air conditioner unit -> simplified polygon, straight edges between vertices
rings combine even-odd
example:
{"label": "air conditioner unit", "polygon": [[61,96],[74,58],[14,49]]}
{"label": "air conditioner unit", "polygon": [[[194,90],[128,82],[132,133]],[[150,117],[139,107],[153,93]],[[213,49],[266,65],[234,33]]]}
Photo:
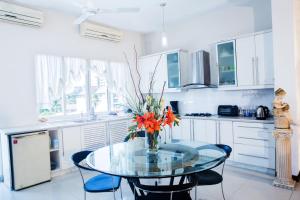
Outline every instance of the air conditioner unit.
{"label": "air conditioner unit", "polygon": [[115,29],[107,27],[101,25],[88,22],[85,22],[80,24],[80,35],[91,38],[107,40],[115,42],[120,42],[122,38],[123,34],[120,30]]}
{"label": "air conditioner unit", "polygon": [[0,1],[0,20],[2,20],[28,26],[40,27],[43,23],[43,13],[39,11],[27,8],[21,6]]}

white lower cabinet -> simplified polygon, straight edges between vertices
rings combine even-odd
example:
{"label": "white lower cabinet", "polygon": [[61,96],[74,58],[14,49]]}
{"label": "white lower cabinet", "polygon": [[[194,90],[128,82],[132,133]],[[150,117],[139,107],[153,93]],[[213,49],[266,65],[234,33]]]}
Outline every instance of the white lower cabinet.
{"label": "white lower cabinet", "polygon": [[256,146],[250,145],[239,144],[235,144],[235,150],[234,157],[235,161],[242,163],[243,163],[260,167],[270,168],[271,169],[275,169],[275,148],[265,147]]}
{"label": "white lower cabinet", "polygon": [[216,144],[217,142],[217,122],[214,120],[210,120],[194,119],[193,122],[193,139],[196,141],[200,141],[212,144]]}
{"label": "white lower cabinet", "polygon": [[61,167],[62,169],[66,169],[74,166],[72,161],[71,158],[74,153],[81,151],[81,132],[80,127],[72,127],[68,128],[63,128],[61,131],[61,156]]}
{"label": "white lower cabinet", "polygon": [[233,122],[234,140],[234,160],[238,162],[266,168],[275,169],[275,142],[272,133],[274,126],[273,124],[255,123]]}
{"label": "white lower cabinet", "polygon": [[192,138],[191,121],[191,119],[181,119],[179,126],[173,127],[172,130],[172,139],[178,139],[187,140],[191,140]]}
{"label": "white lower cabinet", "polygon": [[102,122],[104,123],[99,123],[81,126],[81,135],[82,149],[85,150],[90,150],[92,151],[105,146],[108,144],[107,131],[106,127],[106,123]]}
{"label": "white lower cabinet", "polygon": [[128,134],[128,129],[129,121],[127,120],[121,120],[119,121],[112,121],[107,123],[107,128],[109,140],[109,144],[113,144],[123,142],[125,138]]}
{"label": "white lower cabinet", "polygon": [[234,141],[233,126],[233,122],[231,121],[219,121],[218,132],[219,130],[219,138],[220,144],[224,144],[230,146],[232,148],[232,152],[230,158],[229,156],[229,160],[234,160]]}

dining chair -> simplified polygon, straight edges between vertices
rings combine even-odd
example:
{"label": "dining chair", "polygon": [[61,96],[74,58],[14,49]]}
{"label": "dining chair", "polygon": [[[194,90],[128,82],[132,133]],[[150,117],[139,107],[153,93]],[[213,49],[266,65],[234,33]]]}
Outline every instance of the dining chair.
{"label": "dining chair", "polygon": [[[145,137],[145,131],[138,131],[135,136],[136,137]],[[128,142],[131,138],[131,135],[130,134],[126,136],[124,140],[124,142]]]}
{"label": "dining chair", "polygon": [[[223,175],[226,158],[227,159],[229,158],[232,151],[232,149],[230,146],[222,144],[216,144],[217,147],[223,150],[226,154],[225,158],[218,163],[214,168],[222,164],[223,164],[222,168],[221,173],[219,173],[213,170],[209,169],[195,174],[197,182],[197,185],[195,188],[195,199],[197,199],[197,186],[201,186],[208,185],[215,185],[221,183],[221,187],[223,199],[225,200],[225,198],[223,186]],[[201,149],[203,149],[212,147],[212,145],[208,145],[201,147]]]}
{"label": "dining chair", "polygon": [[187,180],[187,176],[182,176],[180,179],[179,183],[176,185],[173,184],[174,180],[174,176],[170,180],[170,184],[168,185],[158,185],[157,182],[153,185],[148,185],[142,184],[140,183],[140,179],[136,178],[133,178],[129,180],[134,186],[135,187],[134,194],[134,199],[137,200],[164,200],[168,199],[173,200],[180,200],[184,199],[187,200],[191,200],[191,198],[189,192],[190,191],[197,185],[197,181],[195,176],[191,175]]}
{"label": "dining chair", "polygon": [[92,169],[85,165],[84,161],[86,158],[92,151],[81,151],[72,155],[72,159],[75,166],[78,167],[80,173],[84,188],[84,200],[86,200],[86,192],[93,193],[109,192],[113,192],[114,198],[115,199],[116,199],[115,195],[115,191],[119,189],[120,188],[121,199],[123,199],[122,195],[121,182],[121,178],[116,176],[113,176],[105,174],[101,174],[93,177],[87,180],[85,180],[83,175],[82,170],[92,171],[96,171]]}

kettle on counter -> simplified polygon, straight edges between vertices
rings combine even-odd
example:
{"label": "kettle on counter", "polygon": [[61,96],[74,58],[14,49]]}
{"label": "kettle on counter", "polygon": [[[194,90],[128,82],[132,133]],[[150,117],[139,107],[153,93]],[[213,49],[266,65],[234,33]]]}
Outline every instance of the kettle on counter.
{"label": "kettle on counter", "polygon": [[261,120],[266,120],[269,116],[269,111],[268,107],[260,105],[261,106],[258,106],[255,113],[256,119]]}

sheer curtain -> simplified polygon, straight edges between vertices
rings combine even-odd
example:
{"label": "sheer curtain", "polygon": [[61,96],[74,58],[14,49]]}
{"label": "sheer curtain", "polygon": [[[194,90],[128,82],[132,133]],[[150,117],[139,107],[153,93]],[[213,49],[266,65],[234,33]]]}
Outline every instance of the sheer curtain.
{"label": "sheer curtain", "polygon": [[108,62],[99,60],[91,60],[90,63],[90,94],[91,106],[94,108],[95,112],[106,112],[109,110],[108,103],[107,79],[107,76]]}
{"label": "sheer curtain", "polygon": [[126,96],[129,95],[130,88],[128,88],[128,85],[130,85],[129,72],[127,67],[124,63],[116,62],[112,62],[111,61],[110,66],[108,69],[107,77],[108,83],[108,89],[112,94],[112,110],[116,111],[124,109],[124,107],[126,103]]}
{"label": "sheer curtain", "polygon": [[66,57],[65,59],[64,57],[65,64],[64,68],[65,72],[65,89],[66,93],[72,92],[75,86],[79,85],[80,86],[85,84],[86,78],[87,67],[86,66],[86,60],[78,58],[74,58]]}
{"label": "sheer curtain", "polygon": [[62,99],[63,81],[63,75],[62,58],[60,57],[54,56],[38,55],[36,58],[36,80],[37,102],[40,110],[41,109],[47,109],[51,110],[52,107],[54,102],[57,101],[61,104]]}
{"label": "sheer curtain", "polygon": [[73,114],[86,113],[87,111],[87,70],[88,72],[87,66],[87,62],[85,59],[66,57],[64,59],[64,70],[65,86],[64,90],[65,96],[65,113],[68,114]]}

